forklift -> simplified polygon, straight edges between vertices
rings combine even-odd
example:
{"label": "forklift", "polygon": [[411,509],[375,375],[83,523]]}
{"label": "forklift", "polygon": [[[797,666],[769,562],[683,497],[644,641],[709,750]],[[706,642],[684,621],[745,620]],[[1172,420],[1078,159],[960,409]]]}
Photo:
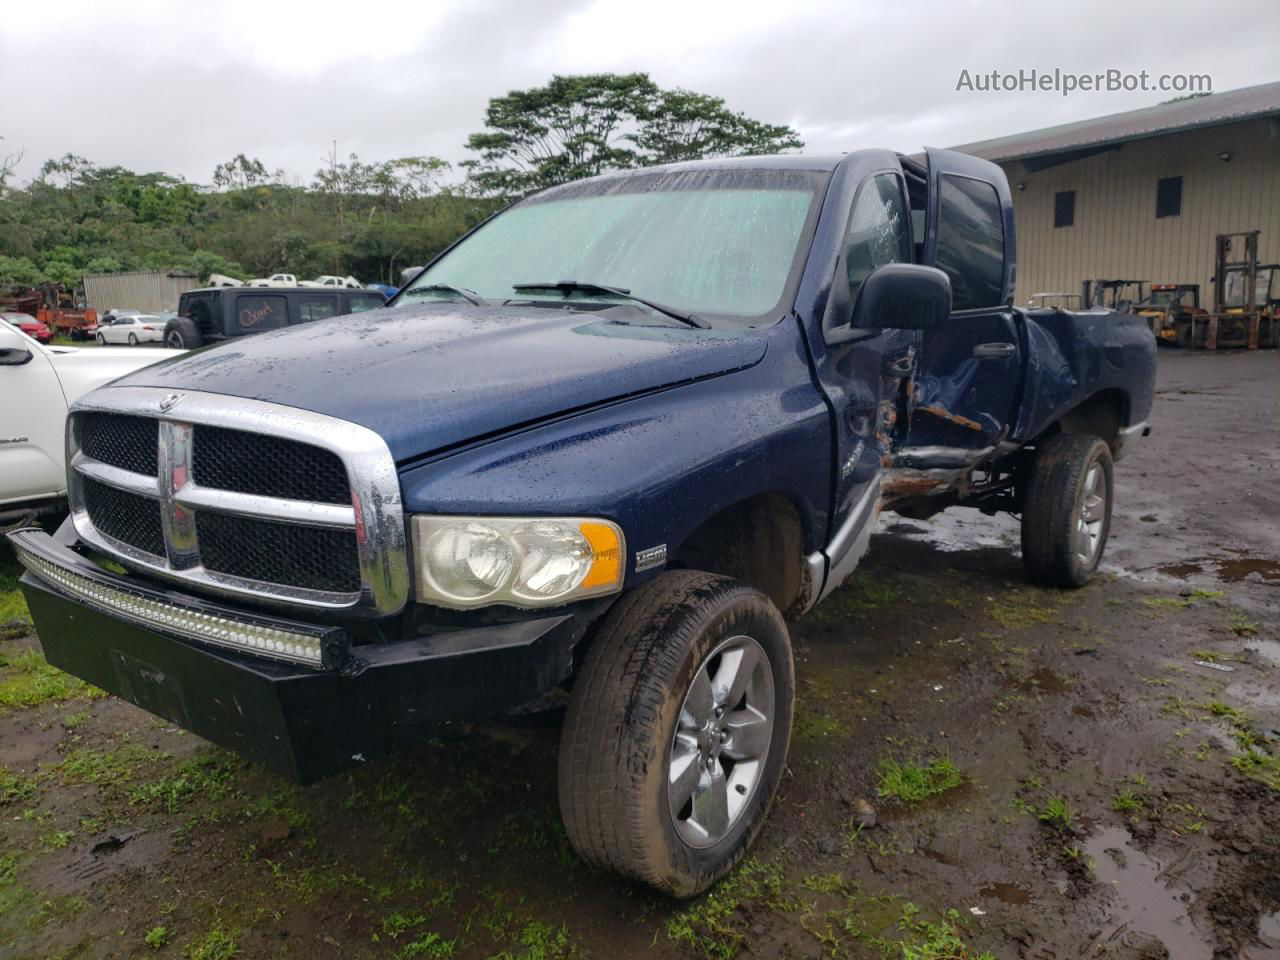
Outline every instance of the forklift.
{"label": "forklift", "polygon": [[1258,349],[1278,345],[1277,328],[1280,321],[1270,293],[1275,265],[1260,266],[1258,262],[1258,239],[1261,231],[1251,231],[1218,235],[1215,241],[1214,308],[1206,318],[1191,318],[1189,338],[1191,346],[1211,350],[1230,348]]}
{"label": "forklift", "polygon": [[1083,280],[1081,301],[1084,309],[1106,309],[1129,313],[1135,313],[1135,305],[1144,302],[1148,280],[1102,279]]}
{"label": "forklift", "polygon": [[1151,285],[1149,296],[1135,307],[1136,313],[1146,318],[1158,344],[1175,345],[1184,348],[1191,347],[1192,329],[1197,318],[1207,318],[1208,312],[1200,306],[1200,288],[1198,284],[1184,284],[1162,283]]}

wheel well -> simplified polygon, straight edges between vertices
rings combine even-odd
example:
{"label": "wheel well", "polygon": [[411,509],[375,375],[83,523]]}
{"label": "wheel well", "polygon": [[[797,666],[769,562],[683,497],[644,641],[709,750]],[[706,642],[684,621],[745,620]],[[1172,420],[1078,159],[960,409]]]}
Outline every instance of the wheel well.
{"label": "wheel well", "polygon": [[1128,423],[1128,397],[1122,390],[1108,389],[1095,394],[1062,416],[1058,423],[1058,432],[1076,434],[1088,434],[1101,437],[1115,453],[1120,428]]}
{"label": "wheel well", "polygon": [[686,538],[674,556],[671,566],[717,573],[736,578],[762,590],[784,614],[801,598],[804,574],[805,528],[800,511],[790,496],[774,492],[757,495],[729,506],[707,519]]}

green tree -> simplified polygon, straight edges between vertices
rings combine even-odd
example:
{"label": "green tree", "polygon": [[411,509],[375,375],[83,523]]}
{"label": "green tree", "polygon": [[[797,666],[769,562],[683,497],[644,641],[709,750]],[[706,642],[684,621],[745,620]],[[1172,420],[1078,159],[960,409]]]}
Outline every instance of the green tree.
{"label": "green tree", "polygon": [[638,156],[627,136],[639,114],[660,91],[645,73],[554,76],[548,84],[490,99],[485,116],[486,130],[469,136],[466,147],[479,154],[479,159],[466,162],[472,184],[485,195],[519,195],[546,186],[636,165]]}
{"label": "green tree", "polygon": [[617,169],[709,157],[776,152],[803,146],[796,131],[787,126],[766,124],[729,110],[722,99],[685,90],[661,90],[645,73],[554,76],[549,84],[491,99],[485,114],[486,130],[470,135],[466,146],[479,156],[465,163],[472,188],[483,196],[518,196],[537,189]]}
{"label": "green tree", "polygon": [[802,148],[803,144],[797,132],[788,126],[763,123],[727,109],[722,98],[677,89],[663,92],[647,104],[638,118],[639,128],[632,138],[645,163],[667,163],[723,156],[767,154]]}

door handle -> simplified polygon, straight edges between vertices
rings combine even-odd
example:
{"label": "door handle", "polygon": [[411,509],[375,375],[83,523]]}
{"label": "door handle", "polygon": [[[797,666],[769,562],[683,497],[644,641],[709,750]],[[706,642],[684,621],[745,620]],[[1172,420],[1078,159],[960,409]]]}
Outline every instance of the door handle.
{"label": "door handle", "polygon": [[972,352],[973,357],[980,359],[1005,359],[1013,356],[1016,349],[1014,344],[1007,342],[992,342],[975,345]]}

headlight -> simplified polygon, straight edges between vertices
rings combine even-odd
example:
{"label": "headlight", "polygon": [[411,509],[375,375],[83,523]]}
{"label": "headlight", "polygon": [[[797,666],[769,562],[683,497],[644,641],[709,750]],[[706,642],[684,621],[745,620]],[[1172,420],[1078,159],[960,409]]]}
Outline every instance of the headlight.
{"label": "headlight", "polygon": [[613,592],[622,587],[624,540],[619,526],[607,520],[583,518],[521,518],[418,516],[411,518],[416,567],[417,600],[452,608],[469,608],[497,604],[521,607],[552,606],[591,596]]}

